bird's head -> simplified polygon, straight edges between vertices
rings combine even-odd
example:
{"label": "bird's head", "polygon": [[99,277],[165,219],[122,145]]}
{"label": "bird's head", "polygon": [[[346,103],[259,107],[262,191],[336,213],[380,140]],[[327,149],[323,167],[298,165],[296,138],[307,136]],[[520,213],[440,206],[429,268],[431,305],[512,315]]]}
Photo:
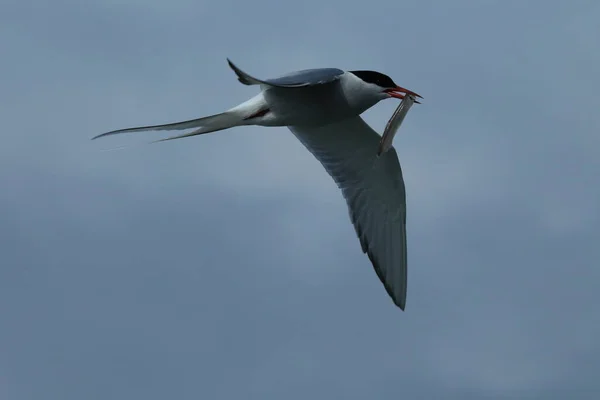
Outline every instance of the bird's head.
{"label": "bird's head", "polygon": [[[388,98],[394,98],[403,99],[408,94],[416,98],[421,98],[423,97],[414,92],[399,86],[388,76],[380,72],[365,70],[358,71],[348,71],[360,79],[364,84],[363,90],[367,91],[376,96],[381,100]],[[420,102],[416,101],[414,102],[418,103]]]}

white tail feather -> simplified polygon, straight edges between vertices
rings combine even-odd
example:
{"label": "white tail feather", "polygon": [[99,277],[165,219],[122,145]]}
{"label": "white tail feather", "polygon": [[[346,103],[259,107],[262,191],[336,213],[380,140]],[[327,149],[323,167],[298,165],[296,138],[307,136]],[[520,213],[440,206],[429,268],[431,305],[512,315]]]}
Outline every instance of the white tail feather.
{"label": "white tail feather", "polygon": [[229,128],[243,124],[243,118],[239,117],[239,113],[227,112],[197,119],[173,123],[158,125],[137,127],[121,129],[108,132],[95,136],[92,140],[107,136],[124,133],[148,131],[158,131],[183,130],[193,128],[201,128],[194,131],[197,134],[201,134]]}

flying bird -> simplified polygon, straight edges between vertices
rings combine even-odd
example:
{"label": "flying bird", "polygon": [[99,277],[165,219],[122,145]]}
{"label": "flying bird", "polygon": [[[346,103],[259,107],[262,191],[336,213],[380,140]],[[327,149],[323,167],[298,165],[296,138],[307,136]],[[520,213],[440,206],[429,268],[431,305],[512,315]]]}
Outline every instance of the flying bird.
{"label": "flying bird", "polygon": [[359,115],[382,100],[392,98],[403,99],[406,95],[423,98],[419,95],[399,86],[388,76],[380,72],[365,70],[346,71],[335,68],[322,68],[297,71],[272,79],[261,80],[246,73],[227,59],[229,65],[243,85],[258,85],[261,90],[256,96],[222,113],[182,122],[120,129],[100,134],[92,139],[128,132],[180,130],[195,129],[188,133],[162,139],[157,142],[194,136],[240,126],[250,125],[279,127],[286,126],[323,166],[341,190],[363,251],[369,258],[377,275],[396,306],[405,310],[407,288],[406,200],[405,186],[397,153],[393,147],[381,155],[377,154],[381,137]]}

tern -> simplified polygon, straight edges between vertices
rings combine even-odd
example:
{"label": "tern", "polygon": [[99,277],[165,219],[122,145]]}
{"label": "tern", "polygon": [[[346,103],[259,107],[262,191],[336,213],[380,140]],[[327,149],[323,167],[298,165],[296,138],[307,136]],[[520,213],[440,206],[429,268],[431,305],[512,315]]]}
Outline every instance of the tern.
{"label": "tern", "polygon": [[297,71],[272,79],[260,80],[243,71],[227,59],[228,64],[243,85],[258,85],[261,90],[258,95],[222,113],[196,119],[166,124],[119,129],[101,134],[92,139],[128,132],[180,130],[195,129],[188,133],[157,140],[159,142],[204,134],[247,125],[278,127],[286,126],[322,165],[338,186],[346,201],[350,217],[363,251],[369,258],[377,275],[394,304],[404,311],[407,293],[406,199],[403,175],[396,151],[393,147],[381,155],[377,154],[381,136],[359,116],[382,100],[393,98],[402,99],[407,95],[423,98],[418,94],[399,86],[388,76],[379,72],[367,70],[346,71],[335,68],[320,68]]}

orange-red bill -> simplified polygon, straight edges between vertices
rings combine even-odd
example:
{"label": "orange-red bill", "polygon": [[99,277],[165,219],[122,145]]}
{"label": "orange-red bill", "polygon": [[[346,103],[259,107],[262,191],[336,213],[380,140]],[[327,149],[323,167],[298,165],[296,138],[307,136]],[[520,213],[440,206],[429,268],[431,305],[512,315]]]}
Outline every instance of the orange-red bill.
{"label": "orange-red bill", "polygon": [[[416,93],[410,90],[397,86],[399,87],[387,89],[384,91],[390,95],[390,96],[395,98],[402,99],[408,94],[413,96],[414,97],[423,98],[423,97]],[[420,104],[421,103],[415,100],[416,103]]]}

